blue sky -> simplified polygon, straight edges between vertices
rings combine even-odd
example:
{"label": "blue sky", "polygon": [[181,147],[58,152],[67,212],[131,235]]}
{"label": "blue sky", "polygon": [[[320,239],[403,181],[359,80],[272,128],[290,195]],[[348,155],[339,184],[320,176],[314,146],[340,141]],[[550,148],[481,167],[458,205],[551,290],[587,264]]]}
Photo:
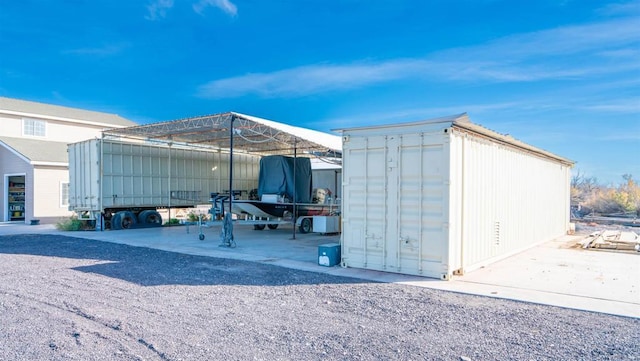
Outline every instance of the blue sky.
{"label": "blue sky", "polygon": [[331,129],[419,120],[466,112],[473,122],[576,161],[575,169],[604,183],[619,183],[626,172],[640,180],[640,1],[536,0],[526,1],[450,0],[349,0],[335,1],[303,0],[150,0],[146,1],[84,0],[0,0],[0,95],[15,98],[114,113],[137,122],[148,123],[230,111],[234,111],[327,132]]}

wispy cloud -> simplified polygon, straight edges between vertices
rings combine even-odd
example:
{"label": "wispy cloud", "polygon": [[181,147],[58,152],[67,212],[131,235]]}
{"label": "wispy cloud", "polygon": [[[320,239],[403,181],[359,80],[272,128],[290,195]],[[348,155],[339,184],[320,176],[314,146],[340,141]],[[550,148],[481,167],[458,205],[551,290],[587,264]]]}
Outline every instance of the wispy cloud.
{"label": "wispy cloud", "polygon": [[603,136],[598,138],[598,140],[605,141],[626,141],[637,142],[637,150],[640,151],[640,129],[638,129],[637,132],[631,132],[617,133]]}
{"label": "wispy cloud", "polygon": [[174,0],[156,0],[147,6],[148,14],[144,17],[149,20],[155,20],[166,17],[167,10],[172,8],[174,4]]}
{"label": "wispy cloud", "polygon": [[237,6],[228,0],[200,0],[199,2],[193,5],[193,9],[197,14],[202,14],[207,7],[214,7],[218,8],[226,13],[231,16],[237,16]]}
{"label": "wispy cloud", "polygon": [[640,0],[634,0],[630,1],[609,4],[603,7],[598,10],[599,13],[605,15],[635,15],[640,14]]}
{"label": "wispy cloud", "polygon": [[94,47],[80,48],[63,51],[64,54],[87,55],[90,56],[96,56],[101,57],[115,55],[122,52],[125,49],[129,47],[129,43],[121,43],[119,44],[111,44],[105,45],[101,47]]}
{"label": "wispy cloud", "polygon": [[[531,122],[531,119],[539,119],[548,127],[553,125],[545,121],[549,113],[569,110],[576,111],[580,114],[617,114],[627,116],[640,114],[640,98],[632,97],[614,100],[586,98],[573,98],[569,101],[552,93],[547,93],[520,100],[482,103],[454,102],[444,106],[430,106],[408,107],[402,103],[401,108],[380,111],[374,108],[367,112],[360,108],[354,113],[335,118],[324,119],[318,127],[331,129],[339,128],[344,124],[349,124],[355,126],[362,124],[370,124],[373,119],[378,123],[390,123],[412,121],[462,113],[467,112],[476,121],[482,122],[485,117],[501,129],[520,129],[522,134],[530,134],[539,132],[540,122]],[[639,133],[627,139],[636,139],[640,137]]]}
{"label": "wispy cloud", "polygon": [[[584,110],[604,112],[611,113],[627,113],[640,114],[640,98],[636,97],[614,102],[604,103],[598,104],[594,104],[582,107]],[[640,137],[640,133],[638,136]]]}
{"label": "wispy cloud", "polygon": [[428,68],[428,61],[407,59],[378,63],[362,63],[346,65],[312,65],[278,71],[270,73],[255,73],[213,81],[199,87],[199,95],[213,98],[241,96],[245,94],[252,93],[267,97],[274,96],[288,96],[300,94],[311,94],[330,90],[356,88],[362,86],[406,77],[408,73],[424,71]]}
{"label": "wispy cloud", "polygon": [[[627,18],[591,24],[563,27],[541,31],[514,35],[476,46],[449,49],[433,53],[423,58],[405,58],[374,62],[370,61],[356,62],[348,64],[318,64],[302,66],[265,73],[253,73],[211,81],[198,88],[198,95],[207,98],[227,98],[253,94],[265,97],[294,97],[328,91],[347,89],[405,79],[420,79],[472,82],[526,82],[550,79],[570,79],[640,69],[635,52],[628,50],[640,44],[640,34],[637,30],[638,18]],[[616,65],[598,61],[605,57],[609,59],[615,58]]]}
{"label": "wispy cloud", "polygon": [[[193,3],[192,8],[198,14],[202,15],[207,7],[214,7],[219,9],[231,16],[237,16],[237,6],[229,0],[200,0],[197,2]],[[148,12],[145,18],[152,21],[161,19],[166,17],[168,10],[174,7],[174,0],[155,0],[146,7]]]}
{"label": "wispy cloud", "polygon": [[558,55],[563,56],[601,49],[609,49],[640,41],[640,35],[637,30],[639,17],[620,19],[590,24],[560,27],[546,30],[509,36],[479,46],[454,49],[443,52],[439,55],[447,57],[458,54],[478,56],[482,59],[502,56],[512,60],[517,60]]}
{"label": "wispy cloud", "polygon": [[503,102],[501,103],[462,103],[448,106],[430,107],[411,107],[379,112],[375,110],[367,113],[360,108],[356,114],[349,114],[344,117],[325,119],[317,126],[320,128],[328,128],[332,129],[339,128],[346,124],[353,126],[368,124],[373,120],[378,123],[389,123],[423,120],[449,115],[459,114],[465,111],[475,117],[482,114],[492,114],[498,111],[508,111],[515,108],[520,108],[526,105],[520,102]]}

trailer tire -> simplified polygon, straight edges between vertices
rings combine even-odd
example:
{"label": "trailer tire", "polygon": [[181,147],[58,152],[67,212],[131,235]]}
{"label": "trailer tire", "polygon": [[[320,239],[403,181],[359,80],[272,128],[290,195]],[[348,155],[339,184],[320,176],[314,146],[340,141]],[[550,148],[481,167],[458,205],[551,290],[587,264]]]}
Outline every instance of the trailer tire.
{"label": "trailer tire", "polygon": [[133,228],[136,224],[136,218],[132,211],[121,211],[116,213],[115,213],[111,220],[111,227],[113,230],[128,229]]}
{"label": "trailer tire", "polygon": [[264,230],[265,226],[265,224],[255,224],[254,226],[254,230]]}
{"label": "trailer tire", "polygon": [[272,230],[274,230],[278,228],[278,224],[268,224],[267,227]]}
{"label": "trailer tire", "polygon": [[109,228],[113,230],[120,230],[121,228],[121,216],[122,216],[120,212],[117,212],[112,215],[110,220],[109,223]]}
{"label": "trailer tire", "polygon": [[162,224],[162,218],[158,211],[152,210],[144,210],[138,214],[138,221],[140,224],[157,226],[161,226]]}
{"label": "trailer tire", "polygon": [[300,223],[299,227],[299,231],[304,234],[311,232],[312,228],[312,220],[309,218],[303,218]]}

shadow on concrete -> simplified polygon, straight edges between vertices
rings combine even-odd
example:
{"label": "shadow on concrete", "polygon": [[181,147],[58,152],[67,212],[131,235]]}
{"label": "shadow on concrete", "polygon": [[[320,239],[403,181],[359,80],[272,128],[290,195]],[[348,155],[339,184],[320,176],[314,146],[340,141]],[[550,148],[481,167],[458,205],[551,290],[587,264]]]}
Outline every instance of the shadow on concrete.
{"label": "shadow on concrete", "polygon": [[115,278],[143,286],[174,285],[230,285],[267,286],[330,284],[377,283],[372,281],[291,269],[267,264],[238,260],[191,255],[113,243],[55,235],[41,234],[20,234],[22,235],[0,236],[0,254],[13,254],[86,260],[95,260],[100,263],[92,265],[86,265],[70,268],[77,271]]}

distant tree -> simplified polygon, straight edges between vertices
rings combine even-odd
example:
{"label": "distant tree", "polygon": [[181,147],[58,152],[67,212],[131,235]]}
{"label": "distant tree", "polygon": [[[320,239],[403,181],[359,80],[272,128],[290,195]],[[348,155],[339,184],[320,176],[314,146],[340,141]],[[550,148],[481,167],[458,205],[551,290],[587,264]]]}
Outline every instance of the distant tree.
{"label": "distant tree", "polygon": [[618,202],[623,209],[628,212],[636,212],[640,211],[640,186],[633,178],[632,174],[625,174],[621,177],[626,181],[620,185],[617,190],[616,198]]}
{"label": "distant tree", "polygon": [[571,177],[571,199],[572,203],[577,204],[584,202],[588,199],[592,197],[596,191],[602,187],[598,183],[597,178],[593,177],[588,177],[583,173],[579,170]]}
{"label": "distant tree", "polygon": [[614,186],[603,187],[594,182],[595,178],[588,178],[578,172],[576,179],[572,179],[572,201],[576,202],[590,211],[603,214],[618,213],[635,213],[640,216],[640,186],[633,178],[632,174],[626,174],[621,177],[626,181],[616,187]]}

